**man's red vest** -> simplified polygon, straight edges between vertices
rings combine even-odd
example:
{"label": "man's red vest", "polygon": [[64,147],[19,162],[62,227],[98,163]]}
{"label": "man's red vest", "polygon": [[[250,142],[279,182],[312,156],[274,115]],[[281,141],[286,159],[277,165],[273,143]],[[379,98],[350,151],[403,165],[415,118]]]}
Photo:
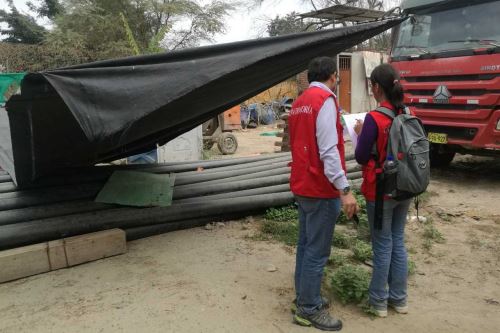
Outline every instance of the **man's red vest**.
{"label": "man's red vest", "polygon": [[332,125],[332,129],[337,131],[339,140],[338,147],[343,169],[345,170],[345,155],[343,135],[343,128],[341,122],[338,103],[335,95],[318,87],[310,87],[295,101],[290,112],[289,121],[290,144],[292,155],[290,186],[293,193],[300,196],[316,198],[337,198],[341,195],[330,182],[324,173],[324,165],[320,158],[319,150],[316,138],[316,121],[319,113],[324,103],[329,97],[333,97],[337,112],[337,126],[335,130]]}
{"label": "man's red vest", "polygon": [[[376,166],[376,161],[374,158],[370,159],[367,165],[363,166],[362,172],[363,176],[363,182],[361,187],[361,191],[365,197],[367,201],[375,201],[376,195],[376,174],[383,172],[382,167],[387,157],[387,147],[390,128],[392,124],[392,119],[382,113],[375,111],[371,111],[370,114],[376,123],[378,130],[376,145],[379,156],[378,160],[380,167],[378,170]],[[380,106],[382,106],[394,110],[394,106],[387,102],[382,102]]]}

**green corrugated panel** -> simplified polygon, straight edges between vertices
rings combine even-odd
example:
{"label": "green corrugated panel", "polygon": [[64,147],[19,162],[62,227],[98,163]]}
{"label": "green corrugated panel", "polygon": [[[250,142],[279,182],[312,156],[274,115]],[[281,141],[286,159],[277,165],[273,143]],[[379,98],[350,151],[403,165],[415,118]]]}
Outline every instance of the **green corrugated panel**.
{"label": "green corrugated panel", "polygon": [[95,200],[96,202],[140,207],[157,207],[155,206],[165,207],[171,205],[175,178],[175,174],[155,174],[142,172],[128,171],[115,171],[99,193]]}
{"label": "green corrugated panel", "polygon": [[14,84],[19,85],[24,77],[26,73],[1,73],[0,76],[0,104],[2,104],[6,102],[5,94],[8,90],[10,86]]}

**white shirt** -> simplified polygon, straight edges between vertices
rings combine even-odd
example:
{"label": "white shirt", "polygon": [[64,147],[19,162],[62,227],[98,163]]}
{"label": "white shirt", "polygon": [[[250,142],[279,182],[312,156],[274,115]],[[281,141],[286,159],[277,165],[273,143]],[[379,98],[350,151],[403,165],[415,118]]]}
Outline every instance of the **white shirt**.
{"label": "white shirt", "polygon": [[[338,110],[336,108],[333,97],[329,97],[324,103],[319,112],[316,122],[316,139],[319,150],[320,158],[324,165],[324,174],[335,187],[336,189],[341,190],[349,186],[349,184],[345,173],[342,167],[340,156],[337,146],[339,141],[336,127],[337,115]],[[332,94],[334,94],[326,85],[320,82],[312,82],[309,87],[318,87]]]}

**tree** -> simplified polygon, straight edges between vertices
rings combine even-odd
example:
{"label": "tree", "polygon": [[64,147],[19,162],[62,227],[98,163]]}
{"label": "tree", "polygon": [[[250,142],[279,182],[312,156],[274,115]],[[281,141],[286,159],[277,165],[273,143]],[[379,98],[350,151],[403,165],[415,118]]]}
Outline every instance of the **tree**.
{"label": "tree", "polygon": [[197,46],[201,41],[212,41],[214,34],[225,32],[224,20],[235,7],[231,1],[214,0],[204,5],[200,5],[198,1],[190,0],[148,0],[146,3],[146,25],[148,28],[139,39],[144,43],[153,40],[164,28],[165,38],[159,45],[168,50],[173,50],[181,48]]}
{"label": "tree", "polygon": [[61,3],[57,0],[44,0],[41,5],[37,6],[31,2],[27,3],[30,10],[38,14],[39,17],[46,17],[52,20],[53,19],[57,16],[63,13],[64,8]]}
{"label": "tree", "polygon": [[197,0],[64,0],[64,14],[57,16],[54,22],[55,27],[47,36],[47,44],[59,47],[79,48],[86,51],[93,60],[147,53],[154,53],[166,50],[171,50],[198,45],[202,41],[210,41],[215,34],[224,31],[224,19],[234,7],[227,1],[214,0],[206,5],[199,5]]}
{"label": "tree", "polygon": [[308,30],[309,26],[302,20],[298,18],[296,12],[292,12],[282,17],[278,16],[271,20],[267,26],[267,31],[270,36],[276,36],[300,32]]}
{"label": "tree", "polygon": [[8,28],[0,29],[0,35],[7,36],[4,40],[5,42],[16,43],[35,44],[39,44],[43,41],[46,31],[47,30],[38,24],[33,17],[20,13],[17,9],[12,0],[8,0],[8,4],[10,9],[10,13],[5,10],[0,10],[0,23],[6,23]]}

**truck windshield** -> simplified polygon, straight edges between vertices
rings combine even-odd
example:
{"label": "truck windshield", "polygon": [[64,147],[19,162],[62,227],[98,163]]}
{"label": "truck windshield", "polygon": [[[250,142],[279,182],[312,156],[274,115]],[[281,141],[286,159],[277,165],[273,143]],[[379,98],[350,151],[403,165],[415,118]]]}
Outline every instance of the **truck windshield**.
{"label": "truck windshield", "polygon": [[415,56],[446,51],[463,50],[481,47],[500,47],[500,1],[494,1],[475,4],[471,4],[458,8],[419,15],[418,14],[402,23],[397,34],[397,41],[393,49],[392,56],[396,57]]}

